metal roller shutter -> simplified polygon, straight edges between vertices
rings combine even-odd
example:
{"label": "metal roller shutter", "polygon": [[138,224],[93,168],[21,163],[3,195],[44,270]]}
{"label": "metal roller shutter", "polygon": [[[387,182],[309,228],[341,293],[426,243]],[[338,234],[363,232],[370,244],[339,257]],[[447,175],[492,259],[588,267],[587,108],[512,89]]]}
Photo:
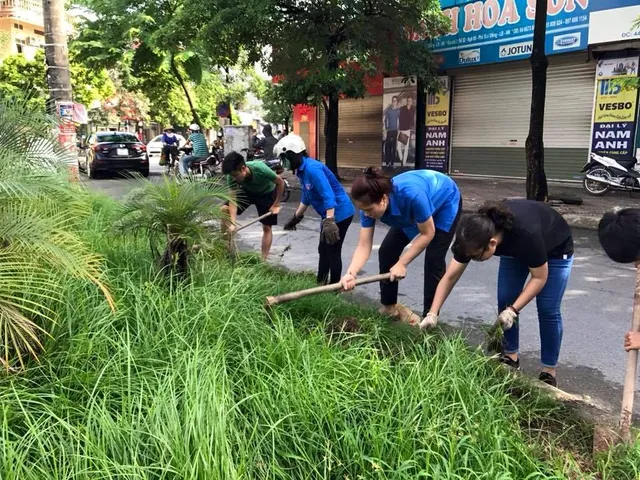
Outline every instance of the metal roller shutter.
{"label": "metal roller shutter", "polygon": [[[529,128],[531,81],[530,63],[525,61],[504,65],[460,70],[455,73],[453,96],[452,173],[512,177],[522,177],[526,176],[525,153],[525,143]],[[587,62],[586,54],[551,56],[548,74],[544,137],[545,147],[545,167],[548,178],[565,180],[577,178],[581,167],[587,158],[590,142],[596,62]]]}
{"label": "metal roller shutter", "polygon": [[[339,103],[338,167],[343,168],[363,168],[369,166],[377,166],[381,165],[382,133],[382,96],[367,96],[360,99],[342,99]],[[324,129],[325,113],[323,108],[319,108],[318,128],[319,132],[319,157],[323,162],[325,157],[325,142]]]}

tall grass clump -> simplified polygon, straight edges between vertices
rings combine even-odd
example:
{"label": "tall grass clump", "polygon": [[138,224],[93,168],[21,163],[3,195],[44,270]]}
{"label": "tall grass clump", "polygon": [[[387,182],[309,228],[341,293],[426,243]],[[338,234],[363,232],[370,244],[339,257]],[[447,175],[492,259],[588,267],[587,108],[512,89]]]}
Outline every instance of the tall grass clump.
{"label": "tall grass clump", "polygon": [[[75,479],[418,479],[595,479],[610,471],[610,478],[625,480],[635,469],[626,453],[585,467],[571,459],[588,441],[583,430],[566,417],[563,409],[513,379],[466,346],[461,338],[425,337],[390,327],[372,311],[331,295],[306,299],[268,311],[262,306],[266,295],[312,285],[314,279],[273,270],[250,257],[233,264],[195,252],[187,281],[172,289],[159,281],[146,236],[114,235],[111,225],[120,211],[104,199],[92,201],[94,214],[87,221],[84,239],[107,260],[107,279],[118,307],[112,312],[96,291],[77,279],[67,283],[66,296],[71,300],[57,307],[55,327],[40,364],[31,365],[24,375],[0,378],[0,478],[8,480]],[[527,426],[545,429],[547,417],[557,420],[560,433],[537,437]]]}

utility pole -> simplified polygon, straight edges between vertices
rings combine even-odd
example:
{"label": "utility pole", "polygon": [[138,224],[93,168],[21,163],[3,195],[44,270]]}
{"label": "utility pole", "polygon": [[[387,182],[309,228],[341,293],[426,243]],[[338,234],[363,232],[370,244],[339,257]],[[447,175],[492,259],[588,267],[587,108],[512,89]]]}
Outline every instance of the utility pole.
{"label": "utility pole", "polygon": [[56,101],[72,102],[72,92],[69,65],[65,15],[64,0],[42,0],[45,32],[45,48],[47,81],[50,95],[48,106],[50,112],[55,111]]}

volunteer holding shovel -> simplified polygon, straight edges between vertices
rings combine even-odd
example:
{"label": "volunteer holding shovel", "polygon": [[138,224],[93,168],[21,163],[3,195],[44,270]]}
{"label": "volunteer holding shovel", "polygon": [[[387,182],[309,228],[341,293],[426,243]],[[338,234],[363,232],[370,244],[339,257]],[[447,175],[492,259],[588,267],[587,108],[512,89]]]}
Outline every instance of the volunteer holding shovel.
{"label": "volunteer holding shovel", "polygon": [[[368,168],[363,175],[354,180],[351,190],[351,196],[360,212],[361,228],[359,242],[346,275],[340,280],[345,291],[354,288],[357,275],[369,259],[373,246],[375,224],[377,219],[391,227],[379,249],[379,273],[390,273],[390,282],[381,282],[381,313],[416,326],[422,319],[407,307],[397,303],[398,281],[407,275],[407,266],[425,250],[423,301],[425,313],[430,308],[439,282],[446,269],[445,257],[451,243],[461,210],[461,195],[455,182],[449,176],[430,170],[419,170],[402,173],[391,179],[380,174],[374,168]],[[409,243],[409,248],[403,253]]]}
{"label": "volunteer holding shovel", "polygon": [[285,230],[296,230],[297,224],[301,222],[308,207],[312,206],[322,219],[318,250],[319,254],[319,260],[317,278],[318,284],[337,283],[342,272],[342,263],[341,254],[343,242],[354,215],[354,207],[346,192],[333,173],[324,164],[307,156],[306,147],[302,138],[294,134],[289,134],[280,140],[274,148],[274,153],[279,157],[283,157],[299,179],[302,191],[302,199],[294,215],[284,226]]}
{"label": "volunteer holding shovel", "polygon": [[515,200],[503,202],[489,202],[479,209],[478,213],[463,217],[457,229],[455,242],[453,246],[454,257],[438,286],[435,297],[428,314],[421,324],[422,328],[437,324],[439,311],[453,288],[464,272],[470,260],[485,261],[495,255],[501,257],[498,276],[498,307],[499,313],[496,323],[504,329],[503,352],[499,360],[512,368],[519,369],[519,331],[518,320],[519,312],[535,298],[537,306],[540,332],[542,372],[538,378],[549,385],[556,386],[556,368],[562,342],[563,328],[561,304],[570,275],[573,262],[573,242],[570,228],[562,216],[552,208],[542,203],[525,200]]}
{"label": "volunteer holding shovel", "polygon": [[261,249],[262,259],[266,260],[269,254],[272,242],[272,226],[277,224],[277,215],[280,210],[280,202],[284,189],[284,181],[262,161],[246,161],[240,153],[233,151],[224,157],[222,165],[222,172],[227,175],[227,182],[232,191],[233,199],[222,207],[223,213],[228,215],[230,222],[223,222],[223,231],[232,234],[236,227],[236,218],[244,212],[250,205],[255,205],[259,216],[272,213],[261,221],[263,228],[263,232]]}

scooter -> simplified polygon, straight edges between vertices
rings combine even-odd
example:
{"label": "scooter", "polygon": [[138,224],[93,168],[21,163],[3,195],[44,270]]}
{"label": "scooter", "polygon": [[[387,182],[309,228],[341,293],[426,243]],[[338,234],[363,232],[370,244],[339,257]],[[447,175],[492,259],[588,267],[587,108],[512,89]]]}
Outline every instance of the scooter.
{"label": "scooter", "polygon": [[[189,175],[195,177],[200,177],[204,179],[208,179],[214,176],[217,168],[221,165],[221,161],[218,151],[213,150],[208,156],[192,162],[189,166]],[[192,147],[182,147],[179,149],[182,153],[180,161],[183,157],[192,153],[193,149]]]}
{"label": "scooter", "polygon": [[616,190],[634,192],[640,192],[640,165],[635,158],[631,158],[617,161],[611,158],[591,153],[589,162],[583,167],[582,172],[586,172],[583,182],[583,187],[589,194],[597,196],[604,195],[611,190]]}

